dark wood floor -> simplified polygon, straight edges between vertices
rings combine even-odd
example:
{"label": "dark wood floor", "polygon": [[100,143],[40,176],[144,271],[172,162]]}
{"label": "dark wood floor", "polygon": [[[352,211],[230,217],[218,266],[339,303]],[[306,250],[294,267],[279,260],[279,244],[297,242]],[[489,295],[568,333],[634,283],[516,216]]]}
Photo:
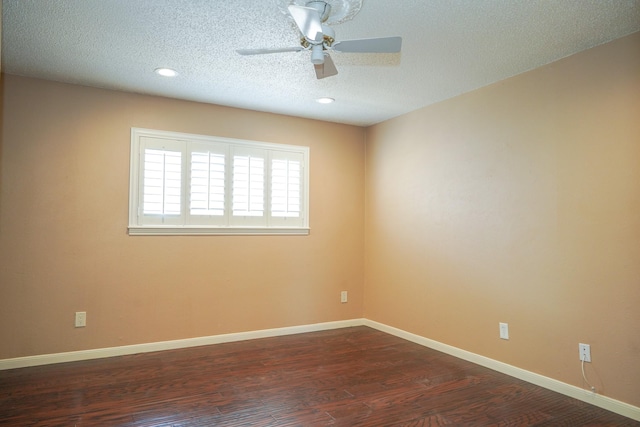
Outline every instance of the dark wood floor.
{"label": "dark wood floor", "polygon": [[0,425],[23,426],[393,426],[640,426],[637,422],[567,397],[366,327],[351,328],[186,349],[4,371],[0,371]]}

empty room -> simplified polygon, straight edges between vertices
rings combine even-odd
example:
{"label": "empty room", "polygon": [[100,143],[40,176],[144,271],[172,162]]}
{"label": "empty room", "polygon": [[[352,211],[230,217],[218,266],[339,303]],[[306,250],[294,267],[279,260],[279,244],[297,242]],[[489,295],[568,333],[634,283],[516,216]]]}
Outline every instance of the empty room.
{"label": "empty room", "polygon": [[614,426],[640,426],[640,0],[405,0],[394,2],[382,0],[2,0],[0,79],[0,426]]}

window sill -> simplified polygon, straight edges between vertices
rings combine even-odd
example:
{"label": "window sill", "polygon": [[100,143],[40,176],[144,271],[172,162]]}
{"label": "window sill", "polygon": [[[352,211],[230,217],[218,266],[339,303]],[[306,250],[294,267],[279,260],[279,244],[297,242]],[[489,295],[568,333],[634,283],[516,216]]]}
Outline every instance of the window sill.
{"label": "window sill", "polygon": [[174,226],[128,226],[128,234],[132,236],[148,235],[161,235],[165,236],[176,235],[309,235],[310,231],[308,227],[247,227],[216,227],[182,226],[178,227]]}

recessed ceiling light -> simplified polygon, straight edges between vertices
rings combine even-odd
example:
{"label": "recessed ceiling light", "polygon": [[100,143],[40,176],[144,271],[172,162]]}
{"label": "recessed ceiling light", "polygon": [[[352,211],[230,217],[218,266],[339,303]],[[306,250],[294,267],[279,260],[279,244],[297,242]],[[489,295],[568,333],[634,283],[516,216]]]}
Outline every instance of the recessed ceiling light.
{"label": "recessed ceiling light", "polygon": [[334,102],[336,100],[333,98],[327,97],[324,97],[316,99],[316,102],[323,104],[329,104]]}
{"label": "recessed ceiling light", "polygon": [[168,68],[157,68],[153,71],[159,75],[166,77],[174,77],[178,74],[175,70]]}

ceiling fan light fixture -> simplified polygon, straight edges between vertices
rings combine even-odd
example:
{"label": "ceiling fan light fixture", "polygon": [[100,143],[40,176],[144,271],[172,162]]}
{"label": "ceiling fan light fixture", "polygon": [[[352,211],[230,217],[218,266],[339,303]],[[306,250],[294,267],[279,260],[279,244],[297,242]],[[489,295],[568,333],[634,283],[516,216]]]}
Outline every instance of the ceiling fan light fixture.
{"label": "ceiling fan light fixture", "polygon": [[319,44],[317,45],[312,45],[311,56],[311,62],[316,65],[323,64],[325,60],[323,48],[323,46]]}
{"label": "ceiling fan light fixture", "polygon": [[329,104],[335,102],[335,99],[330,97],[323,97],[316,99],[316,103],[317,102],[321,104]]}
{"label": "ceiling fan light fixture", "polygon": [[157,74],[164,77],[173,77],[177,76],[178,73],[174,70],[169,68],[164,68],[160,67],[162,68],[157,68],[153,71]]}

